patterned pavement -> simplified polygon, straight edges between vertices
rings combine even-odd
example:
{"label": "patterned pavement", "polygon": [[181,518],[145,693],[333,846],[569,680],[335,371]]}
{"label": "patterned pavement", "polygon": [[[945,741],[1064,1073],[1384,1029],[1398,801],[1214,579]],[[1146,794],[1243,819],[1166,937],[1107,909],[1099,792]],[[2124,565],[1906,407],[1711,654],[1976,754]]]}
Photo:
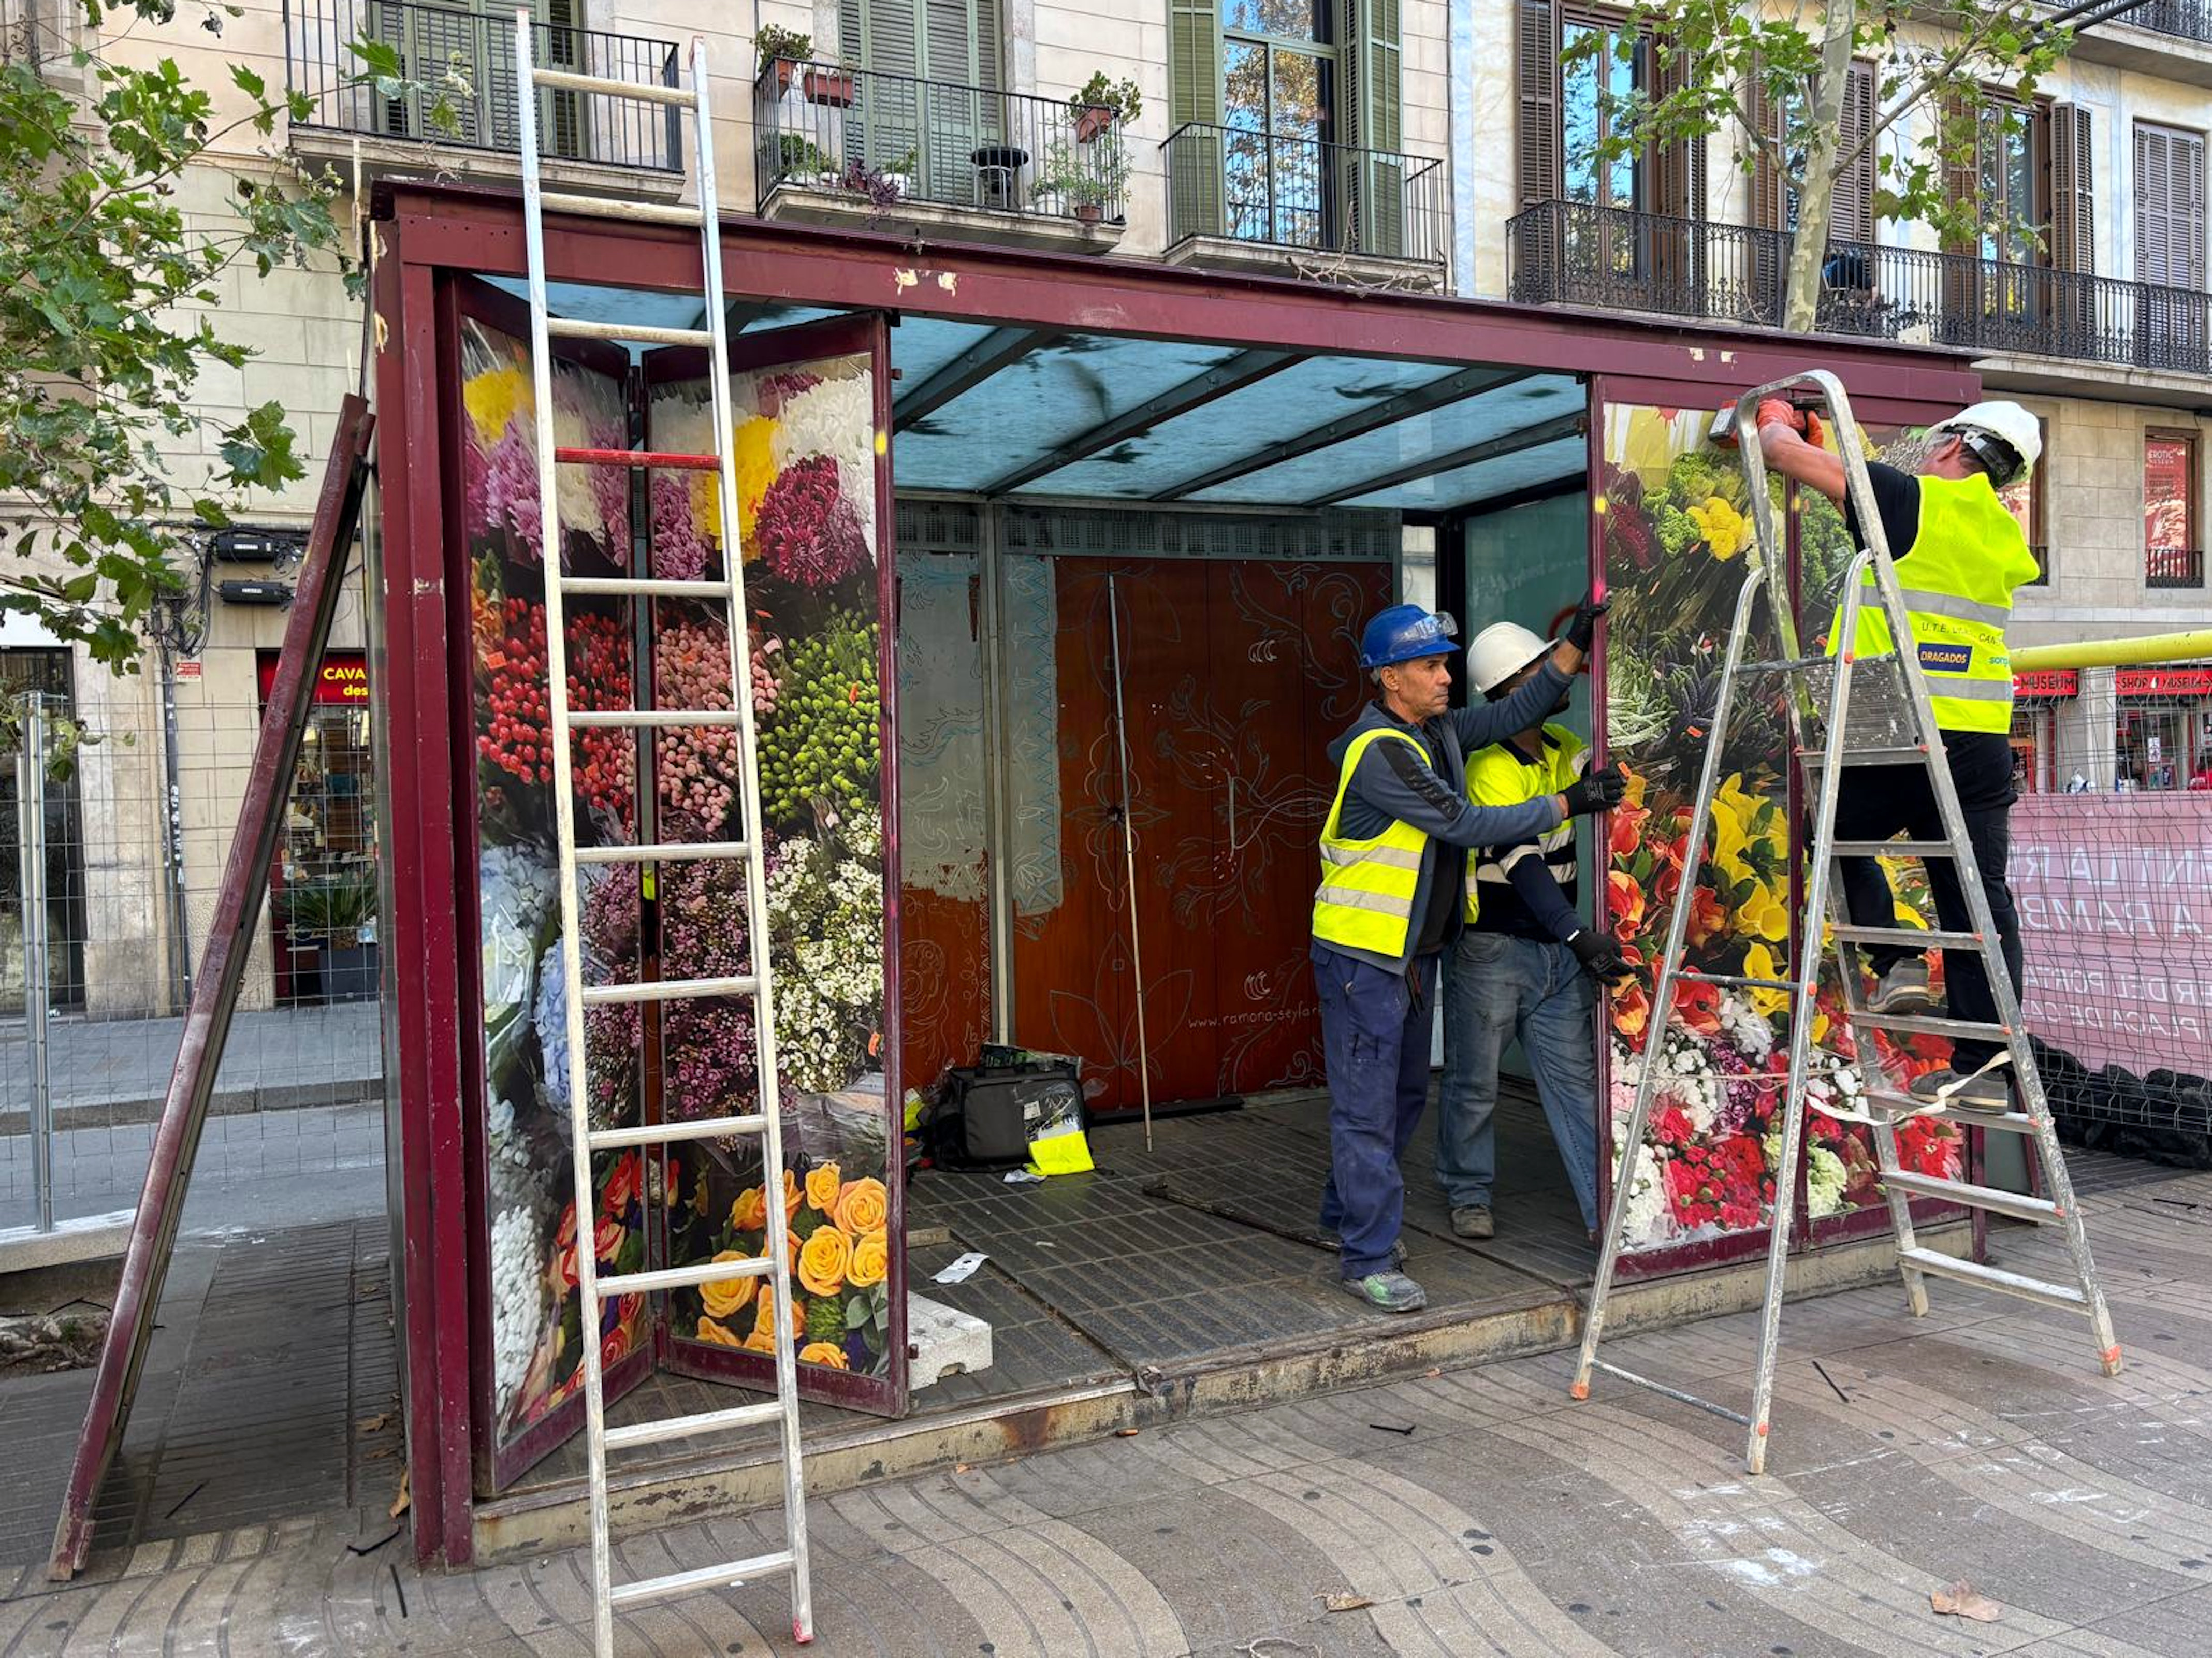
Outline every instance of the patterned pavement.
{"label": "patterned pavement", "polygon": [[[811,1507],[819,1654],[1022,1658],[1325,1658],[1382,1654],[1585,1658],[2202,1658],[2212,1610],[2212,1175],[2110,1187],[2091,1218],[2130,1363],[2119,1379],[2098,1376],[2081,1321],[1954,1285],[1934,1284],[1935,1315],[1914,1324],[1893,1289],[1856,1291],[1790,1308],[1771,1473],[1746,1479],[1734,1426],[1602,1379],[1591,1403],[1568,1403],[1562,1354],[1304,1400],[996,1465],[844,1492]],[[417,1574],[362,1522],[305,1517],[218,1535],[145,1544],[66,1589],[25,1578],[0,1606],[0,1658],[24,1655],[586,1655],[588,1559],[576,1551],[451,1576]],[[663,1658],[793,1652],[782,1586],[770,1582],[668,1603],[623,1623],[620,1650]],[[1610,1356],[1646,1374],[1741,1405],[1755,1321],[1742,1315],[1620,1341]],[[773,1515],[657,1529],[621,1546],[629,1573],[700,1565],[773,1546]],[[1962,1578],[1996,1605],[1994,1623],[1935,1614],[1929,1596]],[[2001,1262],[2045,1265],[2049,1240],[2006,1229],[1993,1242]]]}

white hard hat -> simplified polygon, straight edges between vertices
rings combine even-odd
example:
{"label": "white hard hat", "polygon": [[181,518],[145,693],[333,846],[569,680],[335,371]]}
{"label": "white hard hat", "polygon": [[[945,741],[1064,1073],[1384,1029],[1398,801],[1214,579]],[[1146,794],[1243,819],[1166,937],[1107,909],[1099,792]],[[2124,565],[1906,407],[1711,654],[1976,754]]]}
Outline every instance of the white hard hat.
{"label": "white hard hat", "polygon": [[[2042,444],[2039,418],[2020,404],[2007,399],[1980,402],[1936,424],[1937,433],[1983,433],[1999,440],[2020,458],[2021,474],[2033,468],[2039,458]],[[1996,477],[1992,481],[2001,487],[2015,480],[2011,477]]]}
{"label": "white hard hat", "polygon": [[1474,689],[1486,695],[1549,653],[1553,647],[1522,625],[1503,621],[1484,629],[1472,641],[1466,654],[1469,679]]}

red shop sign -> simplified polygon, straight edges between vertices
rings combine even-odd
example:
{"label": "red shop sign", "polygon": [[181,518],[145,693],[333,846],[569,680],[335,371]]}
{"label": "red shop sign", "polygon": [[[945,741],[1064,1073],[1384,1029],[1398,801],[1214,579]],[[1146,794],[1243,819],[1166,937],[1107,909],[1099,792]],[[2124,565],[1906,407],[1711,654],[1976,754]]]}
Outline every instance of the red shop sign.
{"label": "red shop sign", "polygon": [[2014,676],[2014,695],[2021,697],[2053,696],[2070,696],[2077,694],[2077,670],[2041,670],[2018,673]]}
{"label": "red shop sign", "polygon": [[2121,695],[2212,695],[2212,667],[2119,669],[2116,676],[2116,690]]}
{"label": "red shop sign", "polygon": [[[314,681],[313,700],[318,703],[365,704],[368,696],[368,682],[364,653],[357,652],[327,652]],[[261,652],[258,660],[260,697],[265,705],[274,683],[278,659],[276,652]]]}

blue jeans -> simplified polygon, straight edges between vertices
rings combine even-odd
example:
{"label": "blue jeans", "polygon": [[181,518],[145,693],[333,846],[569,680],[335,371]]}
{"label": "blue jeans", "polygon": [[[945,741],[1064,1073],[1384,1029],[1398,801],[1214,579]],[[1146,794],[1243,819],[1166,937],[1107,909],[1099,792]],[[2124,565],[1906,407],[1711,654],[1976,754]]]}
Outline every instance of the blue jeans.
{"label": "blue jeans", "polygon": [[1399,1161],[1426,1108],[1437,955],[1419,957],[1407,973],[1392,973],[1316,944],[1311,952],[1319,992],[1330,1109],[1331,1169],[1322,1199],[1321,1227],[1342,1239],[1340,1270],[1348,1279],[1391,1269],[1391,1253],[1401,1229],[1404,1186]]}
{"label": "blue jeans", "polygon": [[1444,1054],[1435,1168],[1452,1206],[1489,1206],[1496,1164],[1493,1120],[1501,1054],[1517,1035],[1534,1072],[1540,1099],[1587,1227],[1596,1226],[1597,1110],[1594,983],[1568,945],[1471,930],[1463,932],[1449,957],[1444,975]]}

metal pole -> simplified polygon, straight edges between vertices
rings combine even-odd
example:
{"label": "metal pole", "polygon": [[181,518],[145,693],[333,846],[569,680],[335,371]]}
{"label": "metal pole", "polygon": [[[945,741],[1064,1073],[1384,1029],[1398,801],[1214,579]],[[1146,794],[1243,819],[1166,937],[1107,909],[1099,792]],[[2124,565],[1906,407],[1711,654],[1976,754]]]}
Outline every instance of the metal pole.
{"label": "metal pole", "polygon": [[1111,662],[1114,686],[1115,728],[1119,764],[1133,975],[1135,999],[1138,1060],[1146,1151],[1152,1150],[1152,1108],[1149,1083],[1149,1053],[1144,1006],[1144,978],[1141,963],[1131,794],[1127,745],[1115,580],[1110,573],[1107,580]]}
{"label": "metal pole", "polygon": [[47,1033],[51,994],[46,885],[46,720],[43,695],[34,692],[24,695],[18,767],[19,853],[24,959],[24,1002],[31,1065],[31,1090],[28,1109],[30,1144],[39,1231],[53,1230],[51,1084]]}
{"label": "metal pole", "polygon": [[185,874],[181,817],[181,785],[173,652],[165,638],[159,646],[164,751],[165,812],[163,824],[165,871],[172,944],[170,970],[173,992],[180,1011],[189,1007],[191,995],[191,953],[185,896]]}

